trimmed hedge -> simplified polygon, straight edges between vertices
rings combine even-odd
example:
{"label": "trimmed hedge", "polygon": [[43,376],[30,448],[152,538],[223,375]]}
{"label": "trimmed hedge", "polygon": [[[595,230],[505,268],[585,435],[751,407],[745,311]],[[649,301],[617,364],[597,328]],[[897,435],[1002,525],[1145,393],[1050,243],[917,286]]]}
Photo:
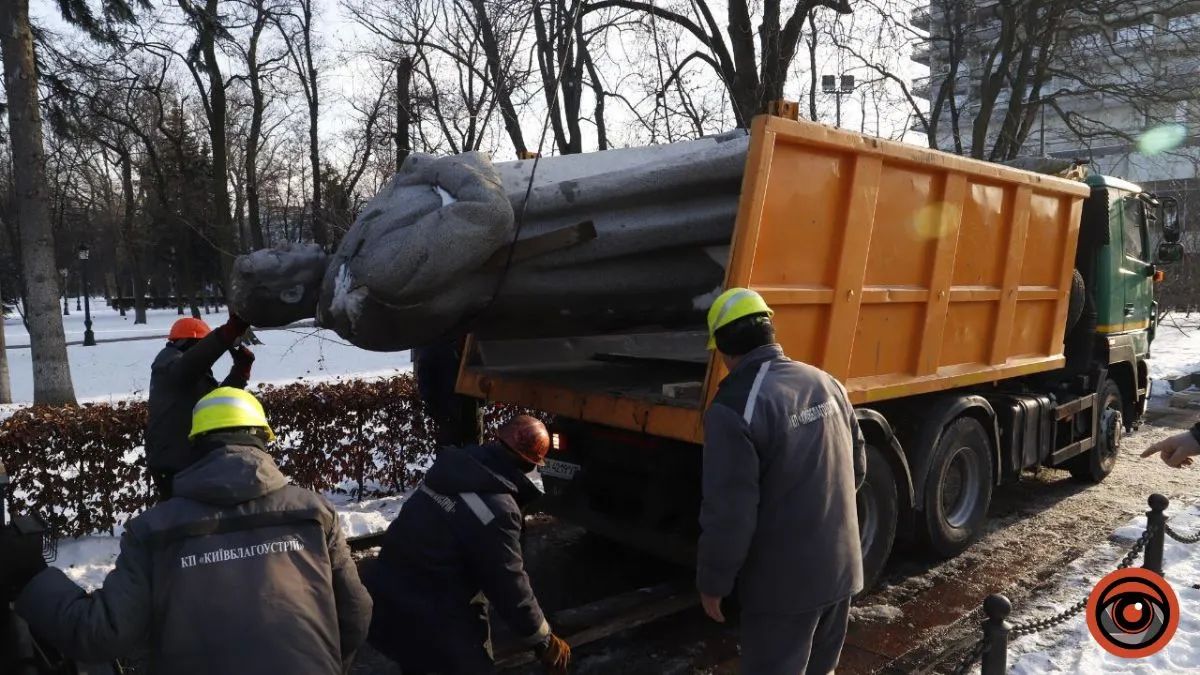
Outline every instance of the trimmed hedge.
{"label": "trimmed hedge", "polygon": [[[326,383],[260,387],[253,392],[261,399],[278,440],[269,449],[283,471],[295,484],[320,491],[344,492],[348,484],[358,497],[397,494],[418,484],[436,448],[431,423],[425,415],[411,375],[374,380],[343,380]],[[8,470],[16,509],[41,514],[60,537],[108,531],[154,503],[156,494],[146,472],[142,445],[147,413],[145,401],[61,407],[36,406],[19,410],[0,423],[0,459]],[[498,407],[485,409],[485,424],[490,430],[513,412]]]}

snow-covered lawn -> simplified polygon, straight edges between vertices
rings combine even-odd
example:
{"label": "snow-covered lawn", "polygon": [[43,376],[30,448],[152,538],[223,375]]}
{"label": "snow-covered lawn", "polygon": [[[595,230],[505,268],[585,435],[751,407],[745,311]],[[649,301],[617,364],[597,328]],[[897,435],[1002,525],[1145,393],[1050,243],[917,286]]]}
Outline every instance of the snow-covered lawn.
{"label": "snow-covered lawn", "polygon": [[1169,396],[1172,391],[1165,380],[1174,379],[1200,370],[1200,314],[1185,316],[1181,314],[1168,314],[1158,326],[1156,338],[1151,347],[1150,374],[1153,381],[1153,396],[1157,398]]}
{"label": "snow-covered lawn", "polygon": [[[1200,583],[1200,544],[1186,545],[1167,538],[1164,548],[1164,575],[1175,591],[1182,611],[1177,631],[1168,645],[1156,654],[1140,659],[1123,659],[1108,653],[1091,636],[1082,613],[1057,628],[1014,640],[1009,647],[1010,673],[1017,675],[1039,675],[1047,673],[1127,673],[1143,675],[1200,672],[1200,591],[1191,586]],[[1117,530],[1110,541],[1077,559],[1062,573],[1056,587],[1027,606],[1015,608],[1008,621],[1017,623],[1058,613],[1090,592],[1094,584],[1114,569],[1146,527],[1146,517],[1140,516]],[[1200,504],[1189,507],[1172,505],[1168,512],[1172,527],[1183,535],[1193,533],[1200,529]]]}
{"label": "snow-covered lawn", "polygon": [[[69,345],[68,351],[76,394],[81,401],[105,401],[120,398],[145,396],[148,385],[150,364],[163,345],[171,324],[179,318],[174,310],[153,310],[148,313],[148,324],[134,326],[132,311],[124,318],[98,300],[93,306],[93,330],[99,343],[95,346]],[[319,380],[352,375],[362,377],[387,375],[410,370],[409,352],[389,353],[370,352],[350,345],[332,332],[310,328],[282,328],[256,331],[263,344],[253,348],[256,356],[252,384]],[[31,403],[33,390],[31,357],[28,334],[18,316],[7,317],[4,325],[14,403]],[[72,310],[71,316],[63,318],[68,340],[82,340],[83,316]],[[221,380],[232,363],[227,354],[214,366],[214,374]],[[222,313],[203,317],[214,328],[226,320],[226,315]],[[134,338],[127,341],[103,342],[115,338]]]}

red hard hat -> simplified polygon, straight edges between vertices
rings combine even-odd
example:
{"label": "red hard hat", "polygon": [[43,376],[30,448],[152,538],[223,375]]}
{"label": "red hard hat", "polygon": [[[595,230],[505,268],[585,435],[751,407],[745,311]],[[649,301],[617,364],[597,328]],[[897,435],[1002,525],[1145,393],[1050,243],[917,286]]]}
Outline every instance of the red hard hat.
{"label": "red hard hat", "polygon": [[545,457],[550,448],[550,439],[547,429],[541,421],[529,415],[519,415],[506,422],[497,432],[497,438],[513,452],[523,459],[538,466],[545,466]]}
{"label": "red hard hat", "polygon": [[201,319],[190,317],[177,320],[172,326],[168,338],[169,340],[194,339],[199,339],[208,335],[211,331],[210,327]]}

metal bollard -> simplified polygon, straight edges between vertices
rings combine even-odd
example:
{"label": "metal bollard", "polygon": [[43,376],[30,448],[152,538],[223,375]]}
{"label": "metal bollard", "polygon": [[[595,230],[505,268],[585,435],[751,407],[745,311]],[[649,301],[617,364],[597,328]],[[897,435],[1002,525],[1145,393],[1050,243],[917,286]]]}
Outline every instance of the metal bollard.
{"label": "metal bollard", "polygon": [[1149,497],[1148,502],[1150,509],[1147,513],[1147,527],[1150,533],[1145,550],[1143,568],[1152,571],[1161,576],[1162,574],[1165,527],[1167,519],[1164,513],[1169,504],[1168,498],[1160,494],[1155,493]]}
{"label": "metal bollard", "polygon": [[983,607],[987,620],[983,623],[984,643],[981,659],[981,675],[1004,675],[1007,671],[1007,647],[1011,626],[1006,620],[1012,609],[1011,603],[1005,596],[998,594],[991,594],[984,600]]}

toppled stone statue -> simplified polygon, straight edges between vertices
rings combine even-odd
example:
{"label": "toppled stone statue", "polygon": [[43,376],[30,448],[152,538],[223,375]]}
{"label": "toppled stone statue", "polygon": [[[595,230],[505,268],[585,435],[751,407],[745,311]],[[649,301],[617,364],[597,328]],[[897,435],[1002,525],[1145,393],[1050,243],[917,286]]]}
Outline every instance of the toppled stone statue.
{"label": "toppled stone statue", "polygon": [[404,350],[455,332],[470,330],[485,337],[546,337],[668,326],[702,325],[704,313],[723,282],[749,138],[741,131],[685,143],[541,159],[531,187],[532,160],[492,164],[484,154],[474,152],[441,158],[412,154],[385,188],[367,204],[334,253],[328,255],[315,246],[294,245],[242,255],[234,264],[231,299],[235,311],[257,326],[278,326],[309,317],[357,346],[378,351]]}

